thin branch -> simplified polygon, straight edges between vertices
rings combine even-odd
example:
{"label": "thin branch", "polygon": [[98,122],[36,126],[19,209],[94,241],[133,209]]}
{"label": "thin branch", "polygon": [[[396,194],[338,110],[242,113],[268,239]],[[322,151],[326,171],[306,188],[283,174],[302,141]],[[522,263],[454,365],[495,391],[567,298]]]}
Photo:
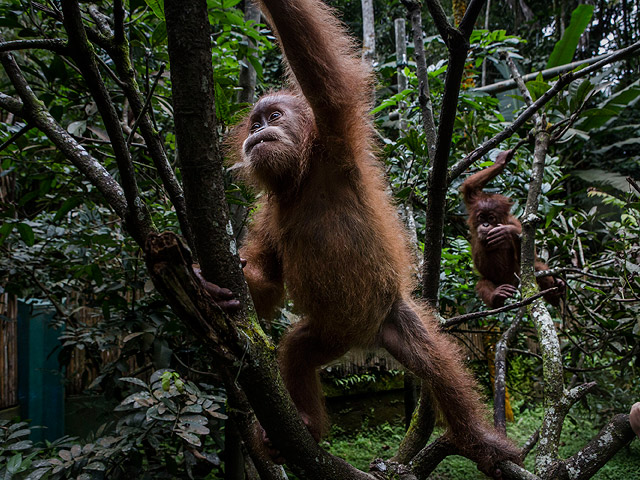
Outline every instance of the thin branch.
{"label": "thin branch", "polygon": [[0,52],[17,51],[31,49],[40,49],[52,51],[61,54],[68,54],[68,50],[67,41],[63,39],[29,39],[27,40],[17,40],[0,42]]}
{"label": "thin branch", "polygon": [[[448,48],[448,62],[436,146],[436,150],[428,178],[428,197],[426,213],[425,237],[424,242],[431,247],[425,250],[423,269],[423,298],[432,305],[437,306],[442,252],[442,242],[447,188],[447,172],[449,156],[452,144],[453,130],[457,112],[458,99],[468,51],[470,30],[463,33],[451,27],[446,19],[440,3],[436,0],[428,0],[427,5]],[[480,12],[474,8],[465,19],[470,24],[476,23],[472,15]]]}
{"label": "thin branch", "polygon": [[120,44],[124,43],[125,39],[124,26],[124,21],[125,13],[124,6],[122,0],[115,0],[114,3],[114,41],[116,44]]}
{"label": "thin branch", "polygon": [[416,74],[419,82],[418,93],[418,98],[422,117],[423,129],[425,134],[429,159],[433,160],[435,156],[436,140],[436,128],[434,119],[433,106],[431,99],[425,53],[424,48],[421,7],[421,3],[416,0],[402,0],[408,11],[411,23],[414,46],[414,56],[416,64]]}
{"label": "thin branch", "polygon": [[72,51],[72,56],[81,70],[84,78],[95,101],[112,144],[129,210],[126,220],[127,227],[140,241],[140,245],[145,245],[147,236],[154,229],[151,220],[149,212],[144,202],[140,197],[135,175],[135,171],[120,123],[118,115],[99,71],[95,53],[88,40],[77,0],[62,0],[62,7],[64,18],[64,27],[69,37],[69,41]]}
{"label": "thin branch", "polygon": [[636,192],[640,194],[640,187],[635,180],[631,177],[627,177],[626,179],[629,184],[636,190]]}
{"label": "thin branch", "polygon": [[142,109],[137,116],[132,127],[127,140],[127,146],[130,146],[136,131],[141,120],[148,110],[150,106],[156,86],[164,71],[166,65],[162,63],[159,70],[154,79],[154,81],[150,89]]}
{"label": "thin branch", "polygon": [[140,132],[145,141],[151,158],[158,172],[160,178],[175,208],[181,230],[192,252],[196,252],[192,231],[187,214],[184,192],[168,160],[160,134],[153,125],[150,117],[146,112],[152,112],[145,104],[137,83],[134,71],[129,60],[129,46],[125,39],[122,44],[118,45],[118,48],[110,48],[109,52],[120,78],[121,85],[135,115],[140,127]]}
{"label": "thin branch", "polygon": [[561,273],[575,273],[596,279],[608,281],[612,281],[619,280],[618,278],[595,274],[576,267],[558,267],[558,268],[536,271],[535,274],[536,278],[547,276],[556,276]]}
{"label": "thin branch", "polygon": [[[502,55],[506,62],[511,72],[512,77],[515,82],[520,93],[524,99],[526,104],[529,106],[533,104],[533,100],[518,70],[516,65],[508,51],[504,51]],[[534,122],[538,123],[540,119],[537,112],[532,115]]]}
{"label": "thin branch", "polygon": [[225,389],[229,398],[229,412],[233,418],[251,458],[260,475],[260,480],[285,480],[288,478],[282,467],[273,463],[262,443],[262,439],[261,435],[257,435],[258,429],[261,428],[248,400],[245,393],[236,385],[234,380],[226,372],[224,381]]}
{"label": "thin branch", "polygon": [[75,319],[71,317],[63,307],[41,281],[37,277],[33,269],[28,271],[29,274],[38,287],[45,295],[54,307],[57,312],[59,316],[66,320],[72,327],[78,327],[78,323]]}
{"label": "thin branch", "polygon": [[530,304],[548,293],[556,291],[559,287],[553,287],[540,292],[539,292],[532,296],[518,302],[498,308],[480,312],[474,312],[453,317],[441,321],[441,326],[444,328],[449,328],[454,326],[471,320],[495,315],[507,311],[513,310]]}
{"label": "thin branch", "polygon": [[[0,107],[18,116],[22,116],[23,102],[8,95],[0,93]],[[0,55],[0,59],[2,58]]]}
{"label": "thin branch", "polygon": [[99,31],[105,38],[112,37],[113,35],[113,31],[110,24],[110,20],[108,16],[104,14],[98,9],[97,5],[91,4],[88,8],[89,14],[96,24]]}
{"label": "thin branch", "polygon": [[446,13],[438,0],[426,0],[427,6],[437,28],[439,33],[447,45],[448,47],[449,34],[451,30],[454,30],[454,27],[448,21]]}
{"label": "thin branch", "polygon": [[13,143],[31,129],[34,127],[28,123],[27,123],[17,132],[16,132],[8,139],[0,145],[0,152],[1,152],[6,148]]}
{"label": "thin branch", "polygon": [[[604,54],[598,56],[583,60],[576,61],[571,63],[548,69],[542,70],[527,74],[522,76],[524,82],[532,81],[540,77],[544,80],[548,80],[585,65],[592,64],[622,50],[617,51]],[[493,95],[507,91],[516,87],[516,82],[512,79],[502,81],[472,89],[473,92],[481,92]]]}
{"label": "thin branch", "polygon": [[523,462],[531,451],[535,446],[539,440],[540,429],[538,428],[527,440],[523,446],[521,450],[521,459]]}

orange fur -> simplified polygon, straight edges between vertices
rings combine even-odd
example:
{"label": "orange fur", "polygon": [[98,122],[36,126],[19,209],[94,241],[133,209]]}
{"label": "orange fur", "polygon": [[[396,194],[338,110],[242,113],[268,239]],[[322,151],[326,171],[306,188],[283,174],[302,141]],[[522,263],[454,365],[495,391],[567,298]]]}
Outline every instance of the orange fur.
{"label": "orange fur", "polygon": [[406,234],[387,192],[382,168],[377,159],[371,115],[372,75],[355,50],[352,42],[329,8],[317,0],[264,0],[290,68],[290,89],[261,97],[247,119],[234,132],[231,143],[244,176],[265,191],[241,255],[247,259],[245,274],[259,315],[269,316],[281,300],[285,285],[303,319],[291,327],[279,345],[279,362],[287,388],[316,440],[326,431],[326,417],[316,369],[354,347],[382,345],[430,385],[450,425],[454,441],[486,466],[502,458],[516,458],[517,451],[488,425],[473,380],[463,367],[461,357],[451,341],[438,329],[434,316],[410,300],[412,288],[411,255]]}
{"label": "orange fur", "polygon": [[[478,172],[466,179],[460,189],[469,215],[468,220],[471,236],[472,255],[475,266],[481,277],[476,286],[477,293],[487,306],[491,308],[501,307],[506,299],[512,295],[519,284],[521,252],[520,236],[522,231],[521,222],[510,213],[512,202],[509,198],[499,194],[488,194],[482,190],[488,182],[504,171],[508,161],[513,154],[512,150],[500,153],[494,164]],[[564,282],[551,276],[537,278],[538,285],[542,290],[557,286],[562,287],[559,291],[548,293],[544,298],[550,303],[557,306],[564,293]],[[499,244],[489,245],[488,240],[489,232],[501,225],[507,226],[508,230],[503,241]],[[549,266],[536,259],[535,271],[547,270]]]}

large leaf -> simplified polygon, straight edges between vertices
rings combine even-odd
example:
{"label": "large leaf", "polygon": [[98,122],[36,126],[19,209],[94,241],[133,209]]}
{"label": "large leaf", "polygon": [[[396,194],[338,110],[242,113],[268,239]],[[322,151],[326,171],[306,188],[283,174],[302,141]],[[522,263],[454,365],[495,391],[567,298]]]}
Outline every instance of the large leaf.
{"label": "large leaf", "polygon": [[603,127],[609,120],[618,115],[626,108],[635,104],[640,96],[640,80],[636,80],[632,84],[610,96],[596,108],[584,111],[582,115],[584,117],[580,122],[580,129],[587,131]]}
{"label": "large leaf", "polygon": [[627,181],[625,176],[615,172],[610,172],[599,169],[590,169],[588,170],[578,170],[573,173],[580,178],[590,183],[610,186],[624,192],[628,192],[629,188],[629,184]]}
{"label": "large leaf", "polygon": [[165,20],[164,9],[164,0],[145,0],[146,4],[150,7],[155,15],[159,18],[164,21]]}
{"label": "large leaf", "polygon": [[33,246],[35,242],[35,236],[33,231],[31,227],[25,223],[18,223],[17,226],[19,232],[22,240],[29,246]]}
{"label": "large leaf", "polygon": [[567,64],[571,62],[575,53],[580,37],[590,22],[594,11],[594,6],[590,5],[579,5],[572,13],[570,23],[566,29],[562,37],[556,44],[549,58],[547,68],[552,68],[558,66]]}

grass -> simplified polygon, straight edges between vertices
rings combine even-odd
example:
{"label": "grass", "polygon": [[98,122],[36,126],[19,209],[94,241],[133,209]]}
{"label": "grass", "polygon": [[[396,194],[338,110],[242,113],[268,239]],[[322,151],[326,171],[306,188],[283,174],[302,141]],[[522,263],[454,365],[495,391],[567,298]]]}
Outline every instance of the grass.
{"label": "grass", "polygon": [[[334,426],[330,436],[324,443],[323,447],[351,463],[358,468],[367,471],[370,462],[376,457],[389,458],[394,454],[404,433],[403,425],[399,424],[385,424],[380,426],[369,428],[365,425],[357,432],[347,432]],[[565,422],[559,450],[562,459],[570,456],[584,446],[599,431],[599,426],[594,424],[593,414],[576,406]],[[635,439],[629,446],[624,448],[597,473],[593,478],[597,480],[640,480],[640,440]],[[471,480],[487,478],[477,470],[474,463],[462,457],[452,456],[443,461],[435,471],[431,478],[442,480]],[[516,421],[508,425],[508,435],[521,446],[540,424],[542,417],[542,407],[537,407],[516,414]],[[525,467],[532,472],[536,449],[525,460]]]}

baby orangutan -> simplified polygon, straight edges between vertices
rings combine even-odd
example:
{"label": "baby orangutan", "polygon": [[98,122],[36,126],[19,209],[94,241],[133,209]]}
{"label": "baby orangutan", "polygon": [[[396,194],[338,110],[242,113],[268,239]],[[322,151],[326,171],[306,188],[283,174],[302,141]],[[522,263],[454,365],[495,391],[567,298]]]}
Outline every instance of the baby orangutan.
{"label": "baby orangutan", "polygon": [[[478,172],[466,179],[460,189],[469,214],[468,221],[471,234],[471,242],[473,262],[481,277],[476,286],[477,293],[489,308],[502,307],[506,299],[514,295],[519,285],[522,223],[510,213],[512,201],[503,195],[486,193],[482,190],[488,182],[504,171],[507,163],[513,155],[513,150],[500,153],[492,166]],[[564,281],[550,276],[536,278],[540,289],[544,290],[557,286],[557,290],[546,294],[544,298],[554,306],[558,306],[564,293]],[[537,259],[534,266],[536,271],[549,270],[548,266]]]}
{"label": "baby orangutan", "polygon": [[519,458],[517,448],[489,425],[472,376],[465,370],[458,348],[438,327],[437,321],[425,308],[411,299],[411,253],[394,205],[387,194],[382,168],[376,158],[375,137],[370,110],[373,95],[371,71],[361,61],[354,45],[331,9],[318,0],[262,0],[279,41],[289,70],[291,88],[261,97],[247,118],[236,129],[231,141],[242,176],[264,192],[241,254],[248,261],[244,271],[257,312],[262,318],[271,316],[284,295],[284,284],[302,319],[290,327],[279,345],[278,360],[285,383],[306,425],[317,441],[327,430],[327,419],[317,369],[355,347],[382,346],[430,387],[448,423],[450,438],[463,453],[475,459],[483,470],[495,473],[496,461]]}

